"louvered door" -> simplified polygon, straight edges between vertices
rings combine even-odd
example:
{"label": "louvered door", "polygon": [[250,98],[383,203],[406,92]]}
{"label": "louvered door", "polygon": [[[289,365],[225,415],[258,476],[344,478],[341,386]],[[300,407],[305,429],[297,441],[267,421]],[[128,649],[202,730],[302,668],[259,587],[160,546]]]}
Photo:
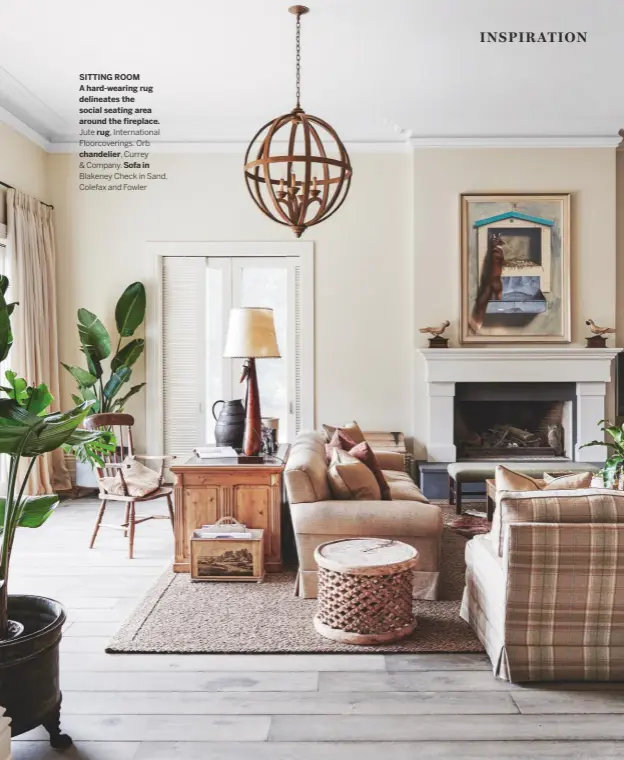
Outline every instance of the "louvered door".
{"label": "louvered door", "polygon": [[203,257],[164,257],[162,269],[162,297],[163,425],[164,451],[169,454],[190,455],[193,449],[204,441],[205,419],[205,323],[206,263]]}
{"label": "louvered door", "polygon": [[[277,335],[282,359],[258,360],[258,369],[262,416],[280,418],[279,442],[292,442],[301,428],[313,426],[313,353],[312,298],[303,298],[302,269],[299,257],[262,256],[246,257],[187,257],[165,256],[163,260],[162,304],[163,336],[163,404],[164,450],[168,453],[190,453],[195,446],[213,441],[214,422],[211,412],[212,404],[219,399],[244,398],[245,386],[240,384],[242,360],[222,358],[230,308],[235,307],[266,307],[274,309]],[[309,404],[302,403],[307,394]]]}

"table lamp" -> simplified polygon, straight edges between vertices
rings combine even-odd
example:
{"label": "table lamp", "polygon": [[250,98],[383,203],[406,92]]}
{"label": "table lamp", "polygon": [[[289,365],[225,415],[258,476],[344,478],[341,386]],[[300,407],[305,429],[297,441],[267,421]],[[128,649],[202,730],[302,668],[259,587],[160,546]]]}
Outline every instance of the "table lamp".
{"label": "table lamp", "polygon": [[256,456],[260,453],[262,444],[260,401],[255,362],[256,358],[280,358],[280,353],[278,348],[272,308],[231,308],[227,336],[223,356],[227,358],[246,358],[241,381],[247,379],[245,430],[243,442],[243,451],[246,456]]}

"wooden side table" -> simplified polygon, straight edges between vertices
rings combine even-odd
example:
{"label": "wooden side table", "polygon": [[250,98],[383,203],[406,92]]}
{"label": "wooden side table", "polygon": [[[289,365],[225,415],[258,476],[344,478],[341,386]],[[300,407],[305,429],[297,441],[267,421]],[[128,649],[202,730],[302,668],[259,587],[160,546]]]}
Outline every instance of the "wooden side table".
{"label": "wooden side table", "polygon": [[283,486],[283,473],[289,449],[289,445],[280,445],[276,457],[268,457],[263,464],[240,464],[232,459],[200,459],[194,456],[183,464],[176,464],[170,468],[175,477],[174,500],[175,507],[174,518],[175,551],[174,572],[190,572],[190,538],[195,530],[206,524],[213,524],[222,517],[231,516],[251,529],[264,529],[265,568],[267,572],[279,572],[282,568],[281,523]]}

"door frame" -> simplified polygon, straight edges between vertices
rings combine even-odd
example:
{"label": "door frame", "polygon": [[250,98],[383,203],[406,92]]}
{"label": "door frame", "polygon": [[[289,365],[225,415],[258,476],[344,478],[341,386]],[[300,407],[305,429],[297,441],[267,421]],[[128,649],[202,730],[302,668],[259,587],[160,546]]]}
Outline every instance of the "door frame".
{"label": "door frame", "polygon": [[154,275],[147,285],[147,317],[145,327],[146,350],[145,368],[147,387],[145,398],[146,444],[151,454],[177,453],[164,451],[163,388],[162,353],[163,349],[162,281],[164,257],[242,258],[267,257],[284,257],[297,258],[300,266],[301,402],[301,429],[316,427],[315,406],[315,321],[314,306],[315,256],[314,243],[307,241],[271,242],[195,241],[148,241],[146,245],[148,255],[154,262]]}

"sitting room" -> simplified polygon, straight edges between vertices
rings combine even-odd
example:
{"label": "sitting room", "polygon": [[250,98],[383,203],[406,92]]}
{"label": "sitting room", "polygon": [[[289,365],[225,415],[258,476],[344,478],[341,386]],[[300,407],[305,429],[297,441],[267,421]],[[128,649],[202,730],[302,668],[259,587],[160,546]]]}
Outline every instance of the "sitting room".
{"label": "sitting room", "polygon": [[619,59],[624,10],[603,2],[451,0],[319,0],[308,7],[260,0],[231,3],[110,3],[100,10],[74,1],[6,0],[0,15],[0,316],[0,760],[199,760],[293,760],[615,758],[624,754],[624,119]]}

